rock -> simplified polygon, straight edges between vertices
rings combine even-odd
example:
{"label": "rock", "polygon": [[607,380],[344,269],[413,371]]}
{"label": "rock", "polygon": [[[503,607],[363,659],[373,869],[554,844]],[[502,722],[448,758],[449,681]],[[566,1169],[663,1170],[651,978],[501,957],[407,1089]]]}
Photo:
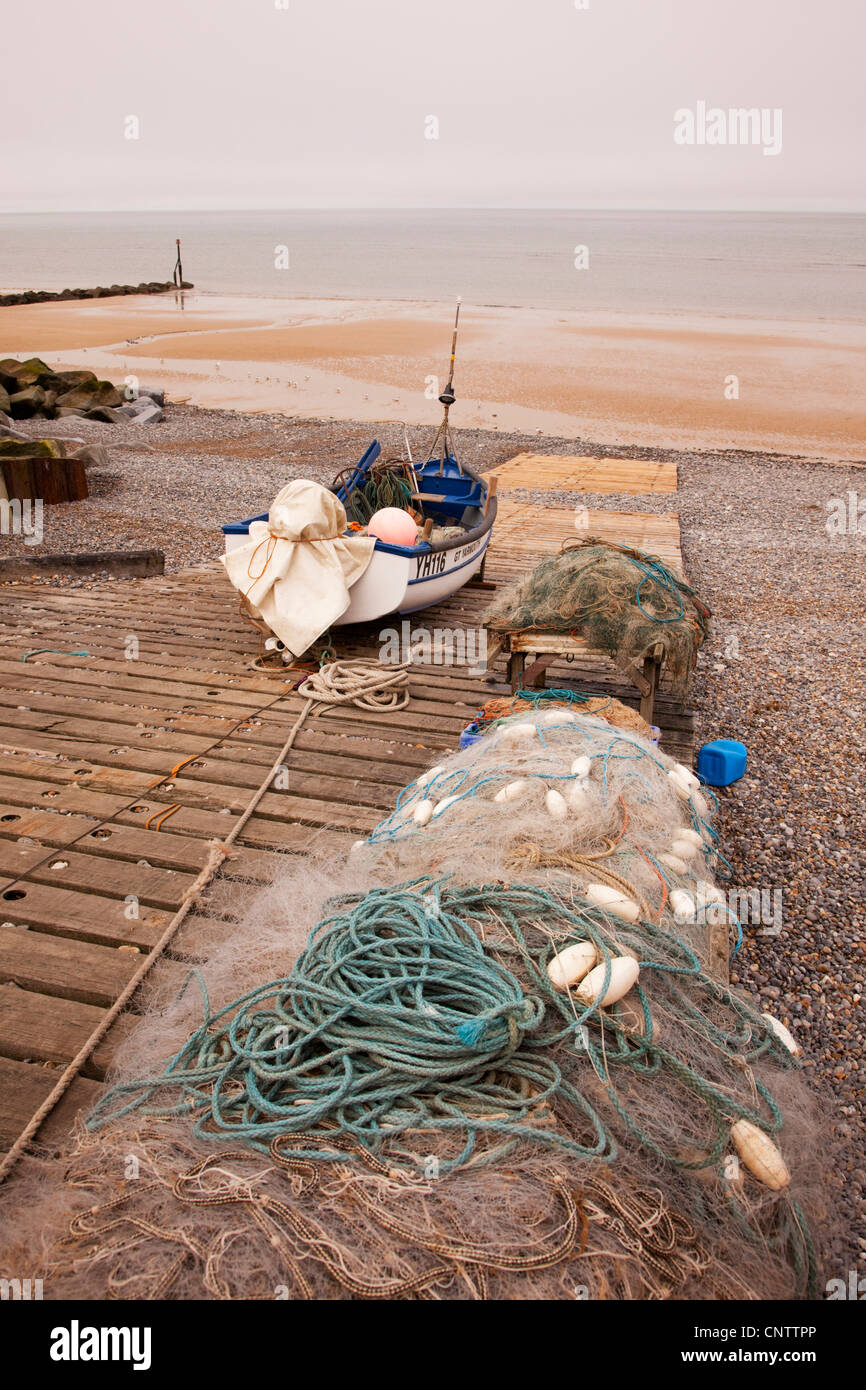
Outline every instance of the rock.
{"label": "rock", "polygon": [[[149,401],[143,408],[136,411],[130,418],[132,423],[138,424],[153,423],[161,423],[164,419],[164,412],[155,402]],[[140,400],[137,404],[141,404]]]}
{"label": "rock", "polygon": [[3,415],[7,414],[10,409],[10,398],[6,389],[0,384],[0,411]]}
{"label": "rock", "polygon": [[10,413],[14,419],[30,418],[41,413],[45,402],[45,393],[39,385],[32,384],[10,396]]}
{"label": "rock", "polygon": [[96,386],[97,378],[93,372],[82,370],[71,370],[59,372],[48,372],[40,379],[39,384],[46,390],[56,391],[59,396],[66,394],[72,390],[89,384]]}
{"label": "rock", "polygon": [[13,428],[11,419],[7,414],[0,411],[0,440],[5,438],[17,441],[25,441],[27,436],[17,431]]}
{"label": "rock", "polygon": [[11,358],[5,358],[0,364],[0,382],[10,396],[19,392],[30,386],[37,384],[40,373],[28,364]]}
{"label": "rock", "polygon": [[106,406],[98,405],[84,412],[85,418],[102,422],[115,424],[120,422],[123,418],[118,411]]}
{"label": "rock", "polygon": [[35,373],[37,381],[41,377],[50,373],[50,369],[46,363],[37,357],[33,357],[25,360],[22,364],[22,369],[28,372]]}
{"label": "rock", "polygon": [[110,382],[95,380],[91,382],[85,382],[60,396],[57,401],[58,407],[64,409],[78,409],[86,412],[98,407],[115,408],[124,403],[121,394]]}
{"label": "rock", "polygon": [[48,440],[30,440],[23,436],[16,440],[8,438],[0,439],[0,457],[7,458],[30,457],[53,457],[58,458],[63,456],[62,441]]}
{"label": "rock", "polygon": [[83,417],[84,412],[81,408],[63,407],[59,405],[55,408],[55,415],[57,419],[72,417]]}
{"label": "rock", "polygon": [[105,446],[97,444],[87,444],[76,448],[68,453],[67,457],[81,461],[87,467],[108,467],[110,463],[110,455]]}
{"label": "rock", "polygon": [[148,397],[161,407],[165,407],[165,395],[164,390],[155,389],[144,387],[139,387],[139,398],[144,396]]}

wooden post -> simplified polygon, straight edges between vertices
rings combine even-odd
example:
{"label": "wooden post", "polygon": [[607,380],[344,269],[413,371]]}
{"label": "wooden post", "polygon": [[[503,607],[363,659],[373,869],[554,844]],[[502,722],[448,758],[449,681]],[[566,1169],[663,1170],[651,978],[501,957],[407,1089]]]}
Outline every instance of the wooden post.
{"label": "wooden post", "polygon": [[661,644],[656,644],[652,651],[645,660],[643,670],[643,676],[649,687],[648,692],[641,694],[640,713],[647,723],[652,725],[654,713],[654,701],[660,678],[662,664],[664,656],[664,649]]}
{"label": "wooden post", "polygon": [[489,508],[490,500],[496,496],[498,487],[498,476],[494,475],[488,479],[488,488],[483,511],[483,515],[486,516]]}
{"label": "wooden post", "polygon": [[181,246],[180,239],[176,237],[177,255],[177,260],[175,270],[175,274],[177,277],[177,284],[178,288],[183,288],[183,274],[181,256]]}
{"label": "wooden post", "polygon": [[523,676],[526,659],[526,654],[522,651],[512,651],[509,656],[508,663],[508,678],[511,688],[513,694],[523,685]]}

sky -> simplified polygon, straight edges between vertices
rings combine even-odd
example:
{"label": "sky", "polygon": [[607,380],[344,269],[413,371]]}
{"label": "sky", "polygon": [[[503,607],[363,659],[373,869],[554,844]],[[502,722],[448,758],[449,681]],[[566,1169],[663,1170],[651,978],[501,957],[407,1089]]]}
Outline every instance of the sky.
{"label": "sky", "polygon": [[[4,55],[0,104],[4,133],[0,180],[0,211],[468,206],[866,209],[866,9],[861,0],[436,0],[148,0],[135,4],[88,0],[84,7],[48,0],[6,8],[2,27]],[[759,142],[727,143],[676,143],[675,112],[697,114],[699,107],[761,109],[781,151],[767,155]]]}

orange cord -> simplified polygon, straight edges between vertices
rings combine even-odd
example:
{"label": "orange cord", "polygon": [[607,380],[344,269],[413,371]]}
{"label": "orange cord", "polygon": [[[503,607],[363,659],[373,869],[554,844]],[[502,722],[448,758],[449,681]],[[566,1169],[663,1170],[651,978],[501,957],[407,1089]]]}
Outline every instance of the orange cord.
{"label": "orange cord", "polygon": [[[247,573],[252,581],[247,591],[243,591],[245,598],[266,572],[276,547],[277,540],[280,538],[269,532],[268,536],[258,543],[249,559]],[[264,564],[258,575],[252,576],[251,568],[258,552],[262,545],[268,545]]]}
{"label": "orange cord", "polygon": [[151,827],[151,821],[157,820],[154,828],[157,832],[161,829],[164,822],[166,820],[181,808],[181,803],[175,803],[159,815],[156,811],[146,820],[144,828],[148,831]]}
{"label": "orange cord", "polygon": [[663,876],[656,867],[639,846],[635,846],[641,856],[659,879],[662,885],[663,894],[661,904],[655,916],[656,921],[660,919],[668,900],[668,884]]}
{"label": "orange cord", "polygon": [[175,766],[171,771],[169,775],[169,779],[174,778],[180,770],[189,763],[195,760],[199,757],[199,753],[194,753],[189,755]]}
{"label": "orange cord", "polygon": [[621,794],[617,798],[622,805],[624,816],[623,822],[619,832],[615,839],[611,843],[611,850],[621,842],[629,823],[629,813],[628,808]]}

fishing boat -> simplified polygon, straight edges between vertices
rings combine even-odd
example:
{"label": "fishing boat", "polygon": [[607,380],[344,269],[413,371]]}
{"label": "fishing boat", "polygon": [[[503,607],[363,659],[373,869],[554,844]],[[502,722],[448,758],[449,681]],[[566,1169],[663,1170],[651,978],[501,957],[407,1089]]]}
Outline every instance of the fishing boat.
{"label": "fishing boat", "polygon": [[[333,626],[372,621],[391,614],[406,615],[434,605],[449,597],[482,570],[497,513],[496,478],[487,480],[458,460],[449,432],[448,413],[455,400],[453,378],[459,308],[458,302],[450,362],[449,381],[439,398],[445,413],[425,462],[418,467],[410,459],[400,467],[399,497],[419,522],[416,543],[398,544],[376,537],[373,555],[363,574],[350,586],[350,605]],[[348,515],[357,514],[357,504],[371,488],[375,491],[381,446],[375,439],[348,476],[341,475],[331,489],[344,505]],[[268,512],[222,526],[226,554],[248,543],[250,523],[268,520]],[[379,476],[394,488],[393,460]],[[357,522],[345,534],[359,534]]]}

